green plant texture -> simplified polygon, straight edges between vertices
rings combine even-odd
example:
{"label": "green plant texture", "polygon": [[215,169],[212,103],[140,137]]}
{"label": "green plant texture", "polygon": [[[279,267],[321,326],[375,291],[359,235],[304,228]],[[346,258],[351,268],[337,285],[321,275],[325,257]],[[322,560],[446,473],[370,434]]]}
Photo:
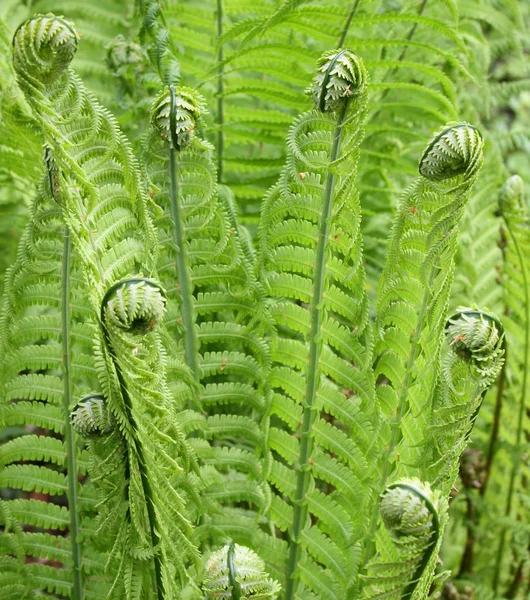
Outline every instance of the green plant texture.
{"label": "green plant texture", "polygon": [[4,0],[0,5],[0,377],[0,597],[8,599],[109,600],[527,600],[530,595],[530,230],[526,200],[530,175],[529,4],[515,0],[230,0]]}

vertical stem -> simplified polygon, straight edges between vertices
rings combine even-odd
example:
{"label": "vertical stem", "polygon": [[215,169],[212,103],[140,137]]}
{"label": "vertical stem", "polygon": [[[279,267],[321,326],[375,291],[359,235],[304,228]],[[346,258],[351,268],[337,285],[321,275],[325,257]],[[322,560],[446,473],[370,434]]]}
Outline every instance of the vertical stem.
{"label": "vertical stem", "polygon": [[[293,511],[293,520],[292,535],[287,566],[286,587],[284,600],[293,600],[296,592],[296,585],[295,576],[299,559],[300,547],[299,537],[302,530],[307,513],[305,499],[309,477],[309,460],[312,448],[312,440],[311,433],[315,400],[319,382],[319,374],[318,365],[320,354],[320,332],[324,311],[322,306],[324,287],[326,262],[325,258],[335,178],[334,174],[328,172],[323,198],[323,202],[320,220],[320,228],[316,251],[314,280],[310,308],[311,328],[309,338],[309,349],[305,396],[303,406],[303,418],[300,434],[300,444],[296,480],[296,488]],[[330,164],[337,160],[339,153],[344,118],[347,108],[347,102],[343,102],[338,115],[330,157]]]}
{"label": "vertical stem", "polygon": [[181,209],[179,204],[178,175],[174,148],[170,146],[170,175],[171,185],[170,190],[171,212],[174,225],[174,240],[177,257],[177,277],[182,299],[182,316],[185,333],[185,346],[186,362],[197,382],[200,376],[197,358],[198,353],[196,340],[194,310],[192,300],[192,283],[190,277],[183,229]]}
{"label": "vertical stem", "polygon": [[221,64],[223,60],[223,48],[220,41],[223,31],[223,0],[217,0],[217,38],[219,46],[217,57],[218,66],[217,75],[217,125],[218,129],[217,134],[218,179],[218,183],[222,183],[223,177],[224,134],[223,129],[224,121],[224,102],[223,98],[224,90],[224,83],[223,79],[224,73],[224,68]]}
{"label": "vertical stem", "polygon": [[72,390],[70,352],[69,275],[71,246],[69,229],[65,230],[62,270],[61,318],[62,324],[62,358],[64,391],[63,396],[63,409],[65,430],[64,439],[66,448],[68,492],[68,503],[70,519],[70,534],[73,564],[73,579],[72,600],[83,600],[83,590],[81,568],[81,548],[78,540],[79,530],[79,519],[77,501],[77,476],[76,453],[74,434],[70,421],[70,417]]}
{"label": "vertical stem", "polygon": [[460,578],[464,577],[467,574],[471,574],[473,570],[474,546],[475,539],[474,536],[474,530],[477,524],[474,503],[471,495],[471,491],[467,488],[466,493],[467,512],[466,516],[467,522],[467,535],[464,553],[461,560],[458,576]]}
{"label": "vertical stem", "polygon": [[[520,401],[518,415],[518,423],[516,437],[516,458],[512,467],[506,503],[505,512],[506,518],[510,515],[512,508],[512,504],[516,478],[520,464],[521,442],[526,401],[526,394],[528,378],[529,362],[530,336],[530,314],[529,281],[524,259],[516,237],[513,232],[509,221],[505,218],[505,222],[519,261],[524,284],[524,316],[525,320],[524,327],[525,334],[523,368],[523,377]],[[493,581],[494,592],[498,591],[506,538],[506,529],[503,528],[499,545]]]}
{"label": "vertical stem", "polygon": [[344,44],[352,21],[355,14],[360,3],[360,0],[355,0],[355,1],[349,14],[337,46],[338,48],[342,48],[343,44]]}

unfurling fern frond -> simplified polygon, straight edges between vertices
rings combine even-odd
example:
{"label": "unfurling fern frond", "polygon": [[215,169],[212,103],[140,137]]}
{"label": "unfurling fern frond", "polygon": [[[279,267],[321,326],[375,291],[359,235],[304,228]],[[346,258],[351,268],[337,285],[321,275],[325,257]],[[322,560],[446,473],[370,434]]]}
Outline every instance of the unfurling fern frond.
{"label": "unfurling fern frond", "polygon": [[192,493],[186,471],[193,463],[193,454],[184,440],[178,420],[170,407],[169,392],[165,379],[165,356],[159,332],[153,329],[165,310],[160,285],[140,276],[130,277],[130,272],[143,273],[154,278],[157,253],[156,235],[147,211],[147,199],[130,145],[118,128],[113,117],[87,92],[82,83],[68,67],[77,43],[77,36],[71,25],[62,19],[49,15],[34,18],[19,27],[14,39],[14,61],[19,83],[34,111],[56,165],[61,193],[61,207],[84,278],[91,315],[99,323],[92,338],[96,358],[95,371],[109,410],[117,425],[106,447],[94,441],[96,460],[92,461],[92,476],[99,481],[102,494],[100,526],[112,547],[108,563],[113,572],[114,582],[111,594],[134,598],[152,592],[159,598],[178,598],[180,584],[187,580],[187,563],[197,557],[184,507],[186,492]]}
{"label": "unfurling fern frond", "polygon": [[423,461],[425,472],[436,487],[448,494],[457,476],[460,458],[466,446],[484,397],[489,388],[496,380],[504,363],[505,339],[503,326],[495,316],[477,309],[462,307],[446,323],[446,345],[443,350],[443,372],[436,390],[430,427],[427,437],[432,439],[426,443]]}
{"label": "unfurling fern frond", "polygon": [[439,360],[454,265],[459,222],[462,217],[470,190],[477,177],[482,161],[482,138],[476,129],[466,124],[457,124],[445,128],[434,137],[425,150],[419,164],[420,178],[403,193],[392,232],[386,264],[378,292],[377,323],[377,340],[375,350],[375,372],[379,384],[377,390],[380,405],[385,413],[392,415],[390,431],[384,431],[386,451],[383,461],[382,485],[393,471],[405,472],[417,465],[422,453],[422,443],[427,427],[438,376]]}
{"label": "unfurling fern frond", "polygon": [[[206,543],[214,538],[231,539],[259,550],[257,520],[269,509],[270,493],[266,478],[269,455],[266,444],[270,403],[268,380],[270,365],[269,349],[264,337],[271,327],[262,288],[256,279],[253,254],[238,225],[232,198],[226,189],[218,189],[211,147],[197,135],[199,120],[204,111],[204,100],[193,90],[168,86],[160,94],[153,104],[152,121],[155,130],[147,140],[145,156],[153,197],[163,215],[156,222],[159,228],[161,253],[158,268],[168,295],[167,328],[173,339],[168,339],[168,355],[179,356],[188,367],[193,381],[191,395],[185,396],[176,389],[173,394],[189,412],[190,422],[201,423],[192,441],[201,460],[204,506],[197,532],[199,541]],[[170,376],[170,385],[181,384]]]}
{"label": "unfurling fern frond", "polygon": [[203,584],[204,600],[248,600],[253,599],[276,600],[282,587],[267,574],[264,563],[255,552],[246,547],[232,543],[213,553],[207,563],[205,580]]}
{"label": "unfurling fern frond", "polygon": [[380,538],[378,545],[380,557],[368,566],[368,575],[363,578],[366,585],[363,598],[373,600],[379,599],[395,600],[422,599],[427,597],[436,563],[437,554],[441,541],[441,519],[446,508],[438,493],[432,491],[429,485],[415,479],[399,481],[388,486],[381,499],[380,510],[385,529]]}
{"label": "unfurling fern frond", "polygon": [[112,415],[107,408],[105,398],[100,394],[91,394],[82,398],[75,406],[70,416],[72,425],[77,434],[85,438],[104,436],[112,432],[115,426],[113,420]]}
{"label": "unfurling fern frond", "polygon": [[[352,593],[359,563],[364,523],[358,518],[371,495],[370,453],[375,423],[367,303],[364,287],[359,197],[354,182],[367,100],[366,75],[361,59],[346,49],[323,55],[317,66],[319,74],[312,88],[318,107],[296,118],[288,135],[288,159],[277,184],[268,192],[263,203],[260,236],[260,270],[270,299],[277,332],[272,341],[273,420],[268,439],[274,457],[269,479],[276,492],[272,504],[272,516],[278,528],[289,537],[284,599],[302,598],[345,599]],[[282,576],[283,553],[278,550],[267,559],[274,575]],[[335,111],[319,111],[321,99],[334,101]]]}
{"label": "unfurling fern frond", "polygon": [[76,426],[69,419],[75,400],[98,388],[92,339],[98,329],[83,283],[77,257],[55,199],[60,192],[54,182],[54,173],[48,161],[28,224],[20,243],[17,258],[7,274],[4,304],[2,312],[0,425],[11,428],[13,438],[0,446],[0,486],[9,499],[0,504],[0,516],[4,530],[0,537],[0,586],[2,593],[17,598],[33,597],[34,589],[46,590],[51,595],[81,600],[87,594],[106,595],[109,587],[104,574],[106,558],[96,532],[95,517],[96,493],[86,482],[88,454],[77,446]]}

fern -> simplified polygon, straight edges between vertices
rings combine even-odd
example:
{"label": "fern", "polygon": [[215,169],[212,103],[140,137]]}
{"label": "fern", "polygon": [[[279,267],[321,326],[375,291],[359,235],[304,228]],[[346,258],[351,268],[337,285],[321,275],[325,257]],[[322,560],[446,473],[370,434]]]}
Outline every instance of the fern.
{"label": "fern", "polygon": [[[274,390],[272,412],[277,417],[268,437],[274,457],[269,481],[279,493],[273,499],[272,515],[279,528],[289,532],[290,544],[285,585],[285,598],[304,597],[343,598],[351,591],[359,564],[360,544],[355,504],[363,506],[370,496],[369,487],[362,495],[361,482],[366,486],[370,433],[375,424],[371,412],[373,385],[369,368],[369,337],[366,296],[363,290],[362,246],[359,235],[360,207],[353,183],[366,103],[366,74],[360,59],[348,51],[335,51],[322,56],[312,90],[317,109],[303,114],[294,121],[288,139],[289,156],[280,180],[266,195],[262,211],[261,232],[261,269],[268,294],[274,299],[273,312],[278,332],[272,343],[272,383]],[[342,388],[355,392],[356,402],[349,401]],[[287,475],[291,468],[296,474],[294,485]],[[318,566],[317,562],[325,565],[329,573]],[[325,496],[330,485],[335,491]]]}
{"label": "fern", "polygon": [[[257,515],[267,512],[270,493],[265,477],[269,462],[266,441],[270,403],[270,393],[267,381],[270,368],[269,348],[263,337],[270,327],[262,289],[255,278],[252,252],[241,238],[229,193],[217,187],[210,146],[194,133],[203,107],[203,101],[189,89],[169,86],[155,100],[152,114],[155,131],[147,141],[146,156],[154,200],[164,211],[158,222],[162,249],[159,270],[166,284],[172,304],[167,321],[168,329],[178,347],[170,346],[170,353],[179,355],[189,368],[194,384],[188,407],[198,412],[208,444],[196,442],[197,453],[203,459],[204,491],[208,514],[197,531],[200,540],[220,534],[252,546]],[[244,519],[249,529],[241,535],[240,519]],[[221,521],[215,517],[226,504]]]}

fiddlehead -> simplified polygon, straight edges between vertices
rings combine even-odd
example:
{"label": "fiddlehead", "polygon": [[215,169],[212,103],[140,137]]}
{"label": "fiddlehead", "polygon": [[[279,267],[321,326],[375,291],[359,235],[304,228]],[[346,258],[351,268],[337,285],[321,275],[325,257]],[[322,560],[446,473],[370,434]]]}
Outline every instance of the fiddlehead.
{"label": "fiddlehead", "polygon": [[489,313],[474,308],[459,308],[456,313],[448,319],[445,331],[447,341],[451,347],[452,351],[447,371],[451,371],[451,366],[457,358],[466,362],[475,378],[480,381],[482,386],[487,387],[493,383],[499,374],[504,354],[504,328],[498,319]]}
{"label": "fiddlehead", "polygon": [[317,63],[317,74],[309,90],[316,108],[322,112],[332,112],[338,109],[341,104],[346,104],[350,97],[365,93],[367,81],[367,74],[363,64],[357,56],[348,50],[334,50],[324,54]]}
{"label": "fiddlehead", "polygon": [[25,22],[17,29],[13,41],[13,63],[20,80],[26,80],[32,85],[48,85],[53,83],[63,75],[70,64],[77,50],[78,42],[78,34],[69,22],[53,15],[48,15],[35,18]]}
{"label": "fiddlehead", "polygon": [[166,303],[165,294],[159,284],[146,278],[136,277],[118,282],[109,288],[103,297],[101,318],[104,323],[110,322],[115,326],[133,333],[145,334],[153,330],[163,319]]}
{"label": "fiddlehead", "polygon": [[270,326],[262,288],[255,276],[252,254],[243,245],[229,190],[218,190],[211,146],[197,135],[199,120],[204,111],[204,102],[197,93],[186,88],[167,86],[154,101],[152,113],[153,132],[146,141],[145,156],[154,200],[160,207],[163,215],[157,222],[160,232],[161,253],[159,271],[168,294],[167,326],[174,339],[169,341],[168,355],[181,357],[188,367],[194,382],[193,394],[182,407],[203,424],[196,437],[208,438],[199,446],[205,511],[197,530],[198,539],[206,543],[219,535],[220,530],[238,543],[259,545],[258,516],[268,509],[270,494],[265,475],[268,470],[266,440],[270,402],[270,393],[267,380],[270,367],[269,349],[264,337]]}
{"label": "fiddlehead", "polygon": [[[267,292],[271,296],[277,334],[272,342],[273,413],[278,419],[268,435],[274,458],[269,479],[278,491],[272,502],[273,516],[279,528],[289,533],[288,561],[284,587],[286,600],[305,596],[337,599],[347,597],[359,564],[358,532],[354,527],[355,491],[363,480],[363,503],[372,491],[366,481],[375,418],[373,411],[373,382],[370,364],[370,338],[362,256],[359,196],[354,184],[367,101],[367,75],[360,58],[349,51],[335,51],[324,56],[318,63],[318,73],[312,87],[316,108],[294,119],[287,140],[288,156],[279,181],[264,198],[260,228],[260,268]],[[269,563],[279,562],[278,551]],[[296,474],[295,484],[291,483],[293,469]],[[348,472],[347,481],[340,474]]]}
{"label": "fiddlehead", "polygon": [[172,145],[174,150],[179,152],[185,148],[193,141],[200,117],[205,111],[205,103],[201,96],[191,89],[183,87],[176,88],[171,85],[164,88],[154,101],[151,111],[151,121],[153,125],[160,133],[163,139]]}
{"label": "fiddlehead", "polygon": [[[191,540],[191,528],[184,510],[184,488],[190,491],[193,485],[186,472],[193,464],[193,454],[185,441],[175,414],[171,409],[166,381],[165,356],[159,332],[151,330],[162,316],[164,302],[146,281],[134,276],[127,291],[124,279],[132,272],[141,272],[153,277],[157,256],[157,237],[147,210],[147,198],[130,144],[119,130],[113,117],[87,92],[82,83],[66,65],[66,60],[58,60],[53,78],[39,80],[31,77],[33,65],[19,45],[24,43],[22,32],[38,36],[42,32],[64,31],[65,38],[69,29],[62,19],[46,16],[33,19],[21,28],[14,41],[19,82],[36,115],[56,164],[61,190],[61,206],[84,277],[92,312],[100,324],[93,337],[96,356],[96,370],[101,389],[116,425],[107,447],[93,443],[104,466],[96,472],[101,492],[102,529],[111,536],[112,553],[109,559],[114,578],[113,594],[122,594],[128,598],[153,591],[159,598],[177,596],[179,587],[187,578],[187,562],[198,557]],[[108,462],[101,456],[106,450]]]}
{"label": "fiddlehead", "polygon": [[466,124],[460,124],[443,129],[439,134],[435,136],[422,155],[419,165],[419,172],[425,178],[435,182],[440,182],[462,176],[465,182],[473,181],[482,164],[483,158],[482,148],[483,144],[481,133],[475,128]]}
{"label": "fiddlehead", "polygon": [[392,470],[398,466],[395,462],[396,451],[400,453],[403,464],[417,464],[421,456],[422,441],[428,428],[427,418],[430,413],[436,384],[438,362],[442,345],[446,311],[453,274],[459,222],[463,214],[470,189],[478,174],[482,161],[482,140],[477,130],[466,124],[448,126],[435,135],[423,154],[419,166],[421,176],[403,195],[393,227],[386,264],[378,292],[377,324],[378,340],[375,349],[375,371],[380,383],[377,390],[381,405],[388,414],[395,413],[390,440],[385,440],[385,468],[382,475],[381,488],[385,483]]}
{"label": "fiddlehead", "polygon": [[71,413],[70,418],[73,427],[77,434],[85,438],[105,436],[112,432],[114,428],[114,421],[112,415],[109,411],[104,397],[100,394],[91,394],[82,398],[76,405]]}
{"label": "fiddlehead", "polygon": [[266,571],[264,563],[255,552],[246,547],[231,543],[211,555],[206,566],[206,576],[202,587],[205,600],[245,600],[255,598],[266,600],[276,600],[281,589],[280,585],[270,577]]}
{"label": "fiddlehead", "polygon": [[[365,579],[371,588],[365,590],[364,598],[383,598],[405,600],[412,598],[418,599],[427,597],[436,561],[436,552],[441,542],[441,506],[439,494],[433,492],[428,484],[424,484],[416,479],[398,481],[389,485],[382,496],[380,507],[381,517],[388,536],[382,538],[379,549],[381,558],[368,567],[369,574]],[[390,548],[387,544],[393,544],[394,548]]]}

